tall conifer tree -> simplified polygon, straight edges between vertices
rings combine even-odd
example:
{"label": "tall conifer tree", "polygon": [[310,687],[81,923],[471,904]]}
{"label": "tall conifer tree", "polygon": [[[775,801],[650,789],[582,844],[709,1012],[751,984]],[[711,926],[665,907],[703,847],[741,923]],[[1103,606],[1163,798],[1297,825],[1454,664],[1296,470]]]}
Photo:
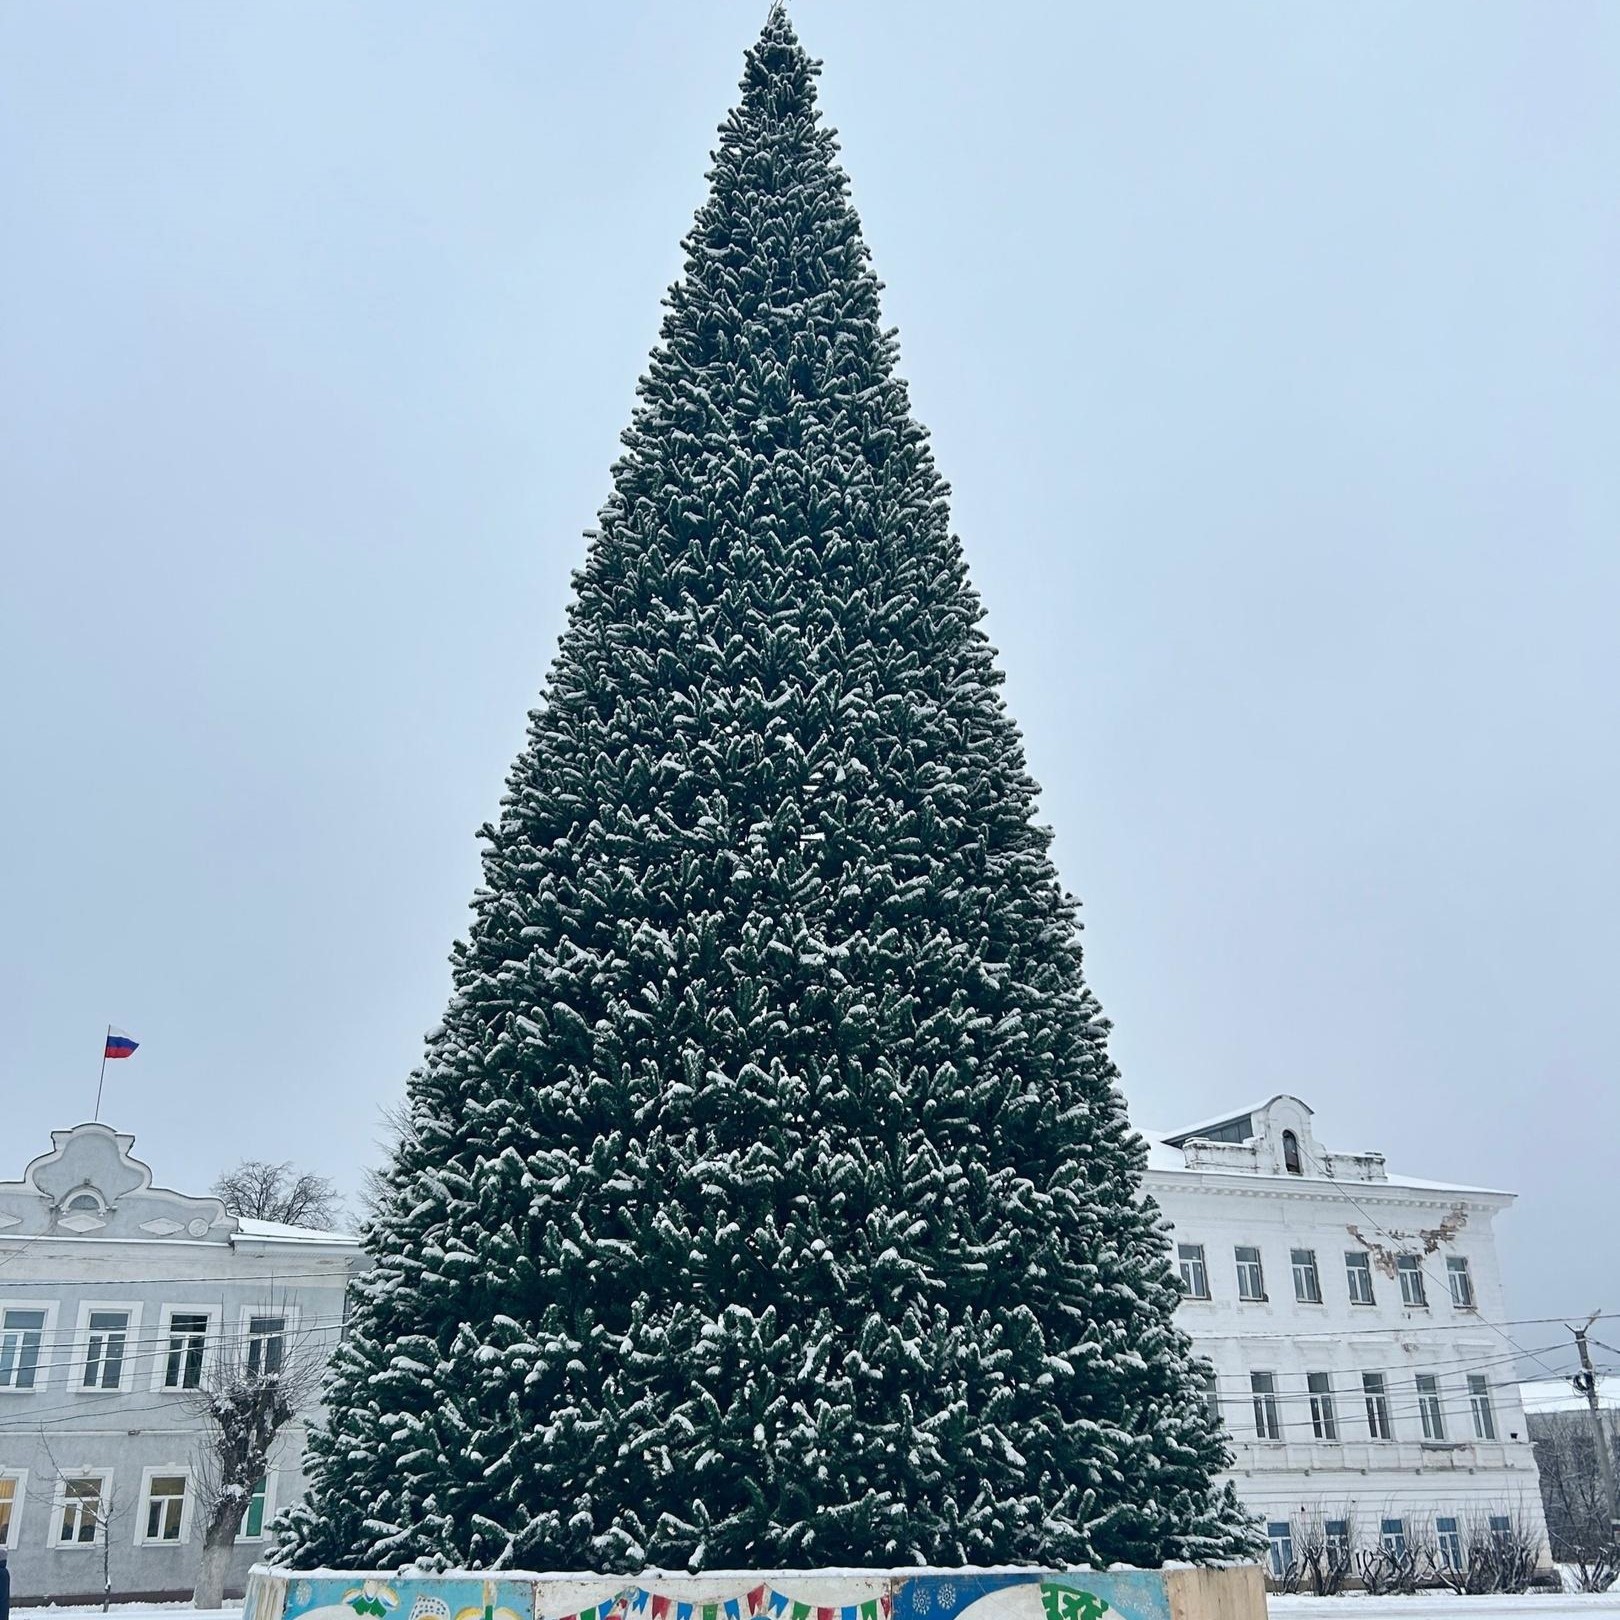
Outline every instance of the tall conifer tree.
{"label": "tall conifer tree", "polygon": [[1211,1477],[1226,1459],[1173,1315],[1179,1295],[1105,1046],[1106,1022],[1083,980],[1074,909],[1058,881],[927,439],[912,417],[832,133],[818,123],[810,62],[778,6],[747,57],[740,104],[723,125],[711,175],[553,667],[487,845],[471,938],[454,953],[454,997],[410,1086],[411,1121],[367,1241],[373,1256],[310,1448],[311,1497],[291,1518],[284,1558],[380,1566],[424,1556],[480,1567],[627,1568],[1209,1559],[1247,1548],[1246,1519]]}

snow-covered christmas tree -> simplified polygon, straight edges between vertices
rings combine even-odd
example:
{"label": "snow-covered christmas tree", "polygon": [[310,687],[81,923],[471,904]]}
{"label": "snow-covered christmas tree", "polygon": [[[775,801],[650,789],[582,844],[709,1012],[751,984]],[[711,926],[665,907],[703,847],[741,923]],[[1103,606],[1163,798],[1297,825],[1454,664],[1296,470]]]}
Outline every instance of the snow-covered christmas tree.
{"label": "snow-covered christmas tree", "polygon": [[470,1565],[600,1569],[1196,1560],[1245,1551],[1249,1530],[1231,1494],[1211,1486],[1224,1446],[1200,1398],[1157,1213],[1139,1194],[1145,1152],[1126,1121],[1099,1007],[1083,981],[1074,907],[1060,887],[925,433],[912,417],[832,133],[817,120],[813,64],[778,6],[747,58],[740,104],[723,125],[712,173],[550,675],[487,847],[470,940],[456,949],[451,1006],[410,1086],[411,1120],[367,1240],[376,1267],[363,1281],[310,1452],[311,1496],[291,1517],[282,1556],[296,1563],[388,1565],[419,1557]]}

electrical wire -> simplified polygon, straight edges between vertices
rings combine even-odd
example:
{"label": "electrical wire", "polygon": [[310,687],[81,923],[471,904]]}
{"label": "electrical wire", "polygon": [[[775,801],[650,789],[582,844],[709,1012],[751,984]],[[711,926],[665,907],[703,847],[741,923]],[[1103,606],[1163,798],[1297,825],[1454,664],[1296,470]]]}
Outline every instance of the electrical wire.
{"label": "electrical wire", "polygon": [[[170,1330],[160,1330],[157,1340],[140,1338],[116,1357],[126,1368],[141,1362],[150,1362],[177,1353],[184,1357],[186,1351],[175,1352],[171,1340],[174,1336]],[[82,1338],[64,1346],[60,1342],[63,1335],[58,1333],[58,1343],[49,1356],[41,1355],[33,1365],[36,1374],[58,1372],[69,1368],[78,1369],[84,1365],[88,1346]],[[345,1319],[341,1314],[299,1318],[293,1326],[282,1329],[280,1337],[294,1341],[308,1333],[325,1333],[341,1327]],[[204,1336],[204,1353],[216,1354],[250,1342],[256,1338],[275,1337],[274,1333],[254,1332],[250,1329],[231,1333],[209,1333]],[[121,1377],[119,1385],[105,1389],[92,1385],[82,1386],[86,1395],[115,1393],[124,1381]]]}
{"label": "electrical wire", "polygon": [[[1401,1241],[1347,1191],[1344,1183],[1328,1175],[1323,1165],[1301,1145],[1301,1154],[1316,1168],[1322,1179],[1326,1181],[1379,1232],[1393,1243]],[[1494,1322],[1479,1309],[1476,1303],[1474,1308],[1480,1321],[1497,1333],[1522,1356],[1535,1361],[1551,1376],[1557,1376],[1549,1365],[1539,1355],[1526,1352],[1504,1328]],[[1444,1292],[1449,1295],[1450,1285],[1449,1279],[1442,1279],[1423,1264],[1423,1256],[1416,1256],[1420,1270],[1438,1285],[1444,1282]]]}

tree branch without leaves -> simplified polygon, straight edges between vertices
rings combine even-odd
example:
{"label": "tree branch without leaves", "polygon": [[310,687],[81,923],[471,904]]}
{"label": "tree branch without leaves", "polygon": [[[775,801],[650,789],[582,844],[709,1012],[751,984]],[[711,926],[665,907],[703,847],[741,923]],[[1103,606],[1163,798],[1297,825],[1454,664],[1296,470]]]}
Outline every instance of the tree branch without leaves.
{"label": "tree branch without leaves", "polygon": [[343,1220],[340,1196],[333,1180],[307,1172],[296,1172],[290,1161],[278,1163],[247,1158],[217,1178],[210,1191],[223,1202],[228,1212],[239,1217],[274,1221],[311,1229],[333,1229]]}
{"label": "tree branch without leaves", "polygon": [[[191,1404],[204,1423],[196,1460],[197,1509],[203,1520],[203,1542],[194,1599],[197,1608],[217,1608],[221,1604],[232,1551],[256,1489],[267,1476],[272,1449],[285,1426],[314,1398],[324,1359],[307,1341],[284,1332],[250,1337],[244,1342],[226,1342],[209,1363],[202,1385],[191,1395]],[[281,1313],[281,1321],[290,1323],[290,1313]]]}

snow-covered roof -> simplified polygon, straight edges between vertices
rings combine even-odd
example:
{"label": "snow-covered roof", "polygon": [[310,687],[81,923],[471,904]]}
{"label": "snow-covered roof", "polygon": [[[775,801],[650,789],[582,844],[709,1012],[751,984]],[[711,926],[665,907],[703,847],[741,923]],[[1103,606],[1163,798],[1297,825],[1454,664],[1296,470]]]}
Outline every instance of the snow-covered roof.
{"label": "snow-covered roof", "polygon": [[[1526,1415],[1583,1410],[1587,1407],[1586,1397],[1577,1392],[1569,1379],[1540,1379],[1521,1382],[1518,1388]],[[1620,1376],[1611,1375],[1598,1377],[1598,1398],[1600,1407],[1611,1410],[1620,1410]]]}
{"label": "snow-covered roof", "polygon": [[1506,1189],[1487,1188],[1475,1185],[1450,1183],[1410,1177],[1391,1173],[1386,1176],[1384,1185],[1412,1190],[1486,1196],[1495,1198],[1514,1199],[1518,1195]]}
{"label": "snow-covered roof", "polygon": [[1184,1171],[1186,1167],[1184,1155],[1180,1149],[1171,1147],[1161,1134],[1145,1130],[1140,1132],[1147,1144],[1148,1150],[1148,1168],[1152,1171]]}
{"label": "snow-covered roof", "polygon": [[1250,1105],[1229,1109],[1218,1115],[1166,1134],[1164,1139],[1168,1142],[1177,1143],[1194,1138],[1205,1132],[1217,1129],[1263,1111],[1284,1094],[1275,1094]]}
{"label": "snow-covered roof", "polygon": [[[1358,1194],[1371,1196],[1380,1188],[1511,1200],[1517,1196],[1512,1192],[1473,1185],[1449,1183],[1390,1173],[1377,1183],[1354,1182]],[[1182,1148],[1170,1144],[1183,1139],[1183,1133],[1177,1131],[1173,1137],[1147,1130],[1140,1130],[1148,1146],[1148,1171],[1162,1173],[1235,1175],[1245,1173],[1228,1169],[1215,1170],[1189,1169]],[[1288,1178],[1289,1182],[1309,1183],[1325,1180],[1341,1185],[1336,1179],[1308,1175]],[[1240,1117],[1242,1111],[1234,1111],[1227,1119]],[[1268,1184],[1279,1178],[1267,1176]]]}
{"label": "snow-covered roof", "polygon": [[237,1236],[260,1241],[318,1244],[357,1247],[360,1239],[354,1234],[306,1228],[286,1223],[239,1216]]}

